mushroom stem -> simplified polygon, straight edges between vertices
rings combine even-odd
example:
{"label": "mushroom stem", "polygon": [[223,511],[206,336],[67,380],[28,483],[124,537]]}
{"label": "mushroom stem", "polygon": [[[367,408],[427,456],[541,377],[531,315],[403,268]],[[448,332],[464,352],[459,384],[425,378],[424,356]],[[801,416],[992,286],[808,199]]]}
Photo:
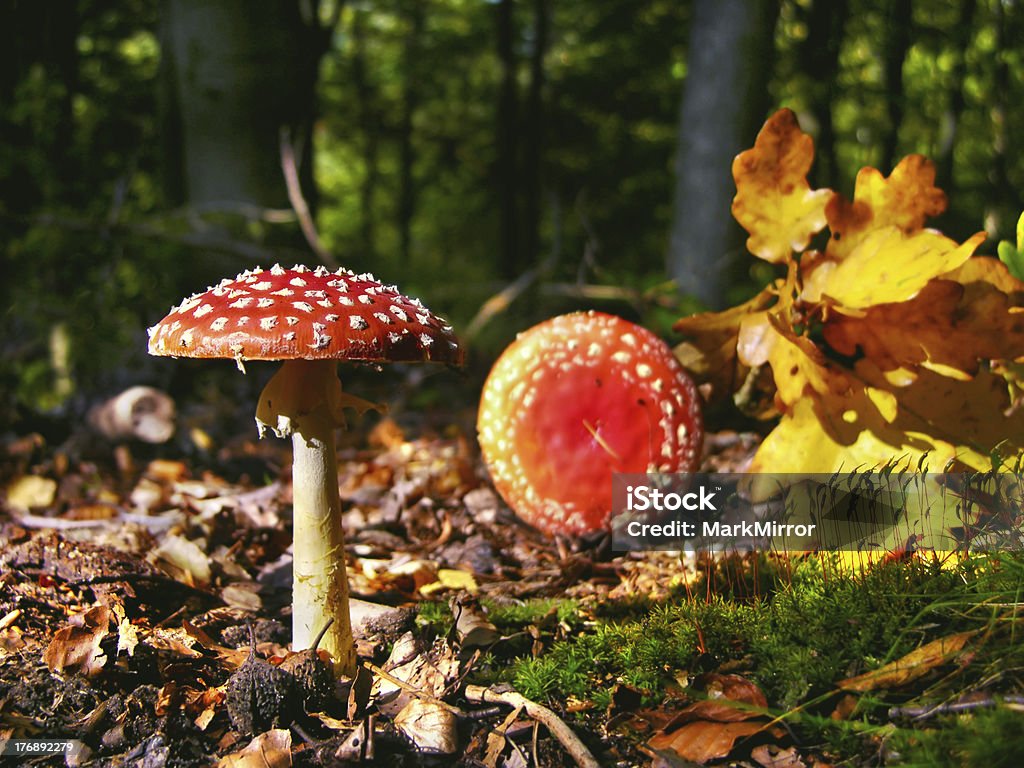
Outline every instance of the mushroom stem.
{"label": "mushroom stem", "polygon": [[334,434],[335,425],[322,404],[292,433],[293,453],[293,599],[292,604],[293,650],[304,650],[312,646],[316,635],[326,619],[333,619],[319,646],[330,652],[337,674],[351,676],[355,670],[355,657],[350,623],[349,600]]}
{"label": "mushroom stem", "polygon": [[268,383],[261,394],[256,416],[261,435],[268,426],[280,437],[291,437],[293,445],[293,578],[292,637],[293,651],[310,648],[325,620],[334,619],[318,646],[330,652],[336,674],[352,676],[356,664],[350,621],[348,587],[335,444],[335,427],[344,426],[342,407],[351,407],[361,411],[378,406],[343,392],[336,372],[336,363],[329,360],[294,360],[285,362]]}

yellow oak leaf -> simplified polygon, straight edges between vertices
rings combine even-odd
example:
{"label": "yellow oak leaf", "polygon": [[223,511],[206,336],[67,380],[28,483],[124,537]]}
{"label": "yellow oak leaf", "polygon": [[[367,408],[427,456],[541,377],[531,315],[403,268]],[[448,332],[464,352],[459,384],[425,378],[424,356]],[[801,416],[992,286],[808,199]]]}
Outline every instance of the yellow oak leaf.
{"label": "yellow oak leaf", "polygon": [[843,395],[849,388],[847,377],[835,366],[829,363],[820,349],[810,340],[795,333],[791,325],[780,312],[772,311],[749,316],[742,323],[737,342],[739,360],[749,366],[770,364],[774,375],[777,402],[783,411],[811,393]]}
{"label": "yellow oak leaf", "polygon": [[908,236],[891,224],[880,229],[872,229],[859,241],[855,249],[838,262],[828,258],[808,265],[801,296],[806,302],[831,301],[837,310],[860,314],[859,310],[879,304],[905,301],[913,297],[932,279],[959,267],[970,258],[974,251],[985,239],[984,232],[977,233],[961,245],[935,231],[922,229]]}
{"label": "yellow oak leaf", "polygon": [[793,112],[782,108],[768,119],[756,138],[754,147],[737,155],[731,168],[738,189],[732,205],[733,216],[750,234],[746,245],[752,254],[773,264],[791,261],[793,251],[802,251],[815,233],[821,230],[826,223],[825,206],[834,193],[829,189],[812,190],[805,178],[813,161],[814,150],[812,138],[801,131]]}
{"label": "yellow oak leaf", "polygon": [[875,168],[866,167],[861,169],[856,179],[854,199],[852,203],[837,195],[829,203],[826,209],[826,216],[832,236],[827,249],[827,255],[831,260],[841,261],[854,251],[859,243],[870,231],[892,226],[909,236],[922,229],[927,218],[942,213],[946,206],[946,195],[934,185],[935,167],[927,158],[920,155],[910,155],[902,159],[887,179]]}

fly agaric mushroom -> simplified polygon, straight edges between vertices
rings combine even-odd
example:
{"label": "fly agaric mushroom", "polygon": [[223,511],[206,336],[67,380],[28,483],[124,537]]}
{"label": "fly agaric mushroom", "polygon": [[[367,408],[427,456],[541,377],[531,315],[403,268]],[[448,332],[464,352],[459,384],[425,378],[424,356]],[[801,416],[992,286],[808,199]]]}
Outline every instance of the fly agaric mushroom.
{"label": "fly agaric mushroom", "polygon": [[523,520],[548,533],[581,534],[606,528],[612,511],[612,473],[689,472],[697,469],[701,456],[703,429],[699,397],[695,386],[667,346],[650,331],[618,317],[592,311],[560,315],[521,333],[497,360],[484,386],[477,422],[481,450],[497,491]]}
{"label": "fly agaric mushroom", "polygon": [[281,437],[291,436],[293,447],[293,650],[305,650],[328,619],[334,620],[319,646],[331,653],[337,673],[351,675],[356,667],[348,605],[348,592],[335,447],[335,428],[346,425],[342,410],[346,406],[362,412],[376,405],[343,392],[335,368],[338,360],[369,363],[431,361],[460,365],[463,354],[452,328],[417,301],[400,295],[395,287],[382,285],[372,275],[297,266],[289,270],[275,265],[271,270],[249,270],[184,300],[150,330],[149,354],[182,357],[234,359],[240,367],[247,360],[285,360],[261,393],[255,417],[261,437],[268,427]]}

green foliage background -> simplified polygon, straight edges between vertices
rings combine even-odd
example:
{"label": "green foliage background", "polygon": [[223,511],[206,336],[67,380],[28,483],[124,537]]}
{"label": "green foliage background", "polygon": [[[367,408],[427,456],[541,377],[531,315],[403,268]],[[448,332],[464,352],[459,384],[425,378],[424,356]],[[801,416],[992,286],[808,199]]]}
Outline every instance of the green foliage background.
{"label": "green foliage background", "polygon": [[[164,384],[168,375],[145,358],[145,328],[181,297],[257,261],[294,260],[299,242],[295,221],[231,211],[193,213],[173,207],[165,191],[168,157],[162,134],[160,4],[156,0],[82,1],[59,4],[9,4],[4,13],[0,114],[0,425],[26,410],[50,410],[136,380]],[[411,0],[345,3],[319,72],[319,117],[314,129],[317,222],[322,238],[341,263],[398,283],[464,327],[486,299],[506,283],[499,253],[498,199],[504,184],[495,148],[502,67],[495,45],[495,3],[478,0],[421,0],[422,28],[415,34]],[[693,4],[654,0],[528,3],[513,3],[519,110],[512,131],[540,137],[540,242],[533,260],[544,263],[543,279],[515,312],[498,318],[476,341],[475,358],[483,368],[512,335],[536,318],[582,304],[565,283],[636,289],[646,298],[623,308],[661,328],[686,298],[662,291],[673,188],[672,172]],[[850,193],[858,167],[885,164],[886,146],[935,158],[952,205],[938,226],[957,239],[984,225],[995,239],[1012,239],[1024,184],[1024,162],[1011,139],[1024,133],[1024,50],[1010,43],[1024,35],[1024,23],[1017,0],[848,0],[838,37],[838,71],[825,83],[813,62],[824,40],[814,28],[812,0],[780,1],[770,90],[775,106],[794,107],[807,131],[816,133],[825,104],[834,128],[834,166],[820,162],[816,182]],[[416,88],[410,136],[415,204],[408,255],[400,249],[402,107],[407,87]],[[540,113],[531,112],[527,100],[538,4],[549,12]],[[883,64],[894,40],[893,13],[909,7],[908,42],[896,90]],[[227,227],[232,243],[209,243],[209,228]],[[762,274],[735,288],[740,295],[765,281]],[[59,35],[70,28],[74,44],[61,46]],[[330,19],[335,4],[324,1],[319,14]]]}

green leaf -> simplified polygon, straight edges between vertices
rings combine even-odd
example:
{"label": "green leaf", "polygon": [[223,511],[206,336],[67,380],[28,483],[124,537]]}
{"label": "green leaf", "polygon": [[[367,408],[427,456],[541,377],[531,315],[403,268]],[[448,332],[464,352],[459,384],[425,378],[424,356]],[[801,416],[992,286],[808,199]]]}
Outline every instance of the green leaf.
{"label": "green leaf", "polygon": [[[1001,241],[998,245],[997,250],[998,256],[1001,262],[1005,264],[1012,275],[1018,279],[1024,279],[1024,250],[1019,246],[1016,247],[1011,243],[1007,241]],[[1018,237],[1019,241],[1024,232],[1019,222],[1018,225]],[[1021,220],[1024,221],[1024,215]]]}

